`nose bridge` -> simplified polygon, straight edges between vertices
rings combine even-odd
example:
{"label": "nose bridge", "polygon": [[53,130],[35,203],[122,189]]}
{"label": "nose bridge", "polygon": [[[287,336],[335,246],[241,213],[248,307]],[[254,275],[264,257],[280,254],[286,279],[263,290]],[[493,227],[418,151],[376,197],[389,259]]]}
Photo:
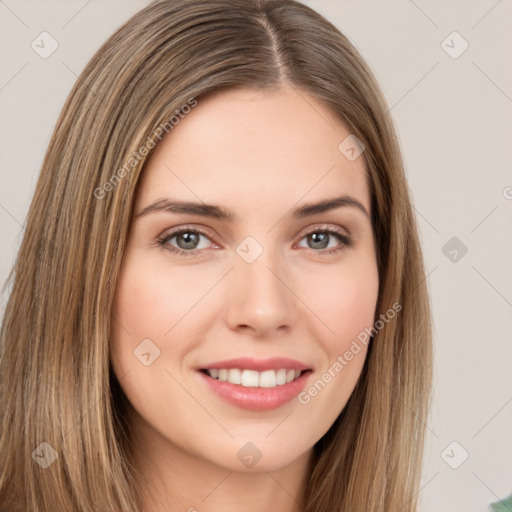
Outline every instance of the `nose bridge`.
{"label": "nose bridge", "polygon": [[231,327],[245,326],[250,327],[261,333],[292,325],[295,321],[295,307],[293,294],[286,284],[290,275],[286,268],[283,257],[278,252],[268,247],[264,247],[255,240],[249,237],[237,247],[237,257],[231,277],[233,283],[230,298],[228,318]]}

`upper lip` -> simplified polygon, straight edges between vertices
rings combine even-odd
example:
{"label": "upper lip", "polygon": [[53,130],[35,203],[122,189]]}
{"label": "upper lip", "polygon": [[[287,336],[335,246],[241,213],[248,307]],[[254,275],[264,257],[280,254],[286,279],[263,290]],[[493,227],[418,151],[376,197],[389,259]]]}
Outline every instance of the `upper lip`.
{"label": "upper lip", "polygon": [[258,359],[243,357],[241,357],[208,364],[199,368],[200,370],[215,369],[232,369],[236,368],[241,369],[246,369],[258,371],[262,371],[274,369],[291,369],[303,371],[306,370],[311,369],[311,367],[298,361],[287,358],[280,357],[276,357],[265,359]]}

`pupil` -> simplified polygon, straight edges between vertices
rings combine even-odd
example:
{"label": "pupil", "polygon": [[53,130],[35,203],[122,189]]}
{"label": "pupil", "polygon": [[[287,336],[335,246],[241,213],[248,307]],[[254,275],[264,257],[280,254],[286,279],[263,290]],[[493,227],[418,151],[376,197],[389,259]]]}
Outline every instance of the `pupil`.
{"label": "pupil", "polygon": [[313,247],[316,248],[326,248],[328,244],[328,233],[324,233],[320,232],[322,233],[314,233],[310,235],[310,239],[312,240],[314,244],[319,242],[320,246]]}
{"label": "pupil", "polygon": [[[197,243],[197,234],[193,233],[181,233],[177,238],[178,244],[181,248],[186,249],[192,249],[194,248],[194,244]],[[182,239],[185,240],[185,244],[181,244],[179,241]]]}

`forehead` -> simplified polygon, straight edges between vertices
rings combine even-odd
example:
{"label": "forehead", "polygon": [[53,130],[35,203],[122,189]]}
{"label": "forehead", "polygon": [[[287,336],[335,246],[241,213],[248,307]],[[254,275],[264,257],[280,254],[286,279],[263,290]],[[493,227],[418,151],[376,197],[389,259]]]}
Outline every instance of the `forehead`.
{"label": "forehead", "polygon": [[171,196],[186,200],[220,204],[243,215],[270,209],[290,207],[300,202],[309,202],[342,195],[352,195],[370,211],[370,199],[363,155],[350,161],[338,147],[350,135],[350,131],[324,104],[305,92],[289,87],[275,91],[257,91],[246,89],[220,91],[203,99],[164,137],[146,163],[139,186],[137,202],[140,206],[159,198]]}

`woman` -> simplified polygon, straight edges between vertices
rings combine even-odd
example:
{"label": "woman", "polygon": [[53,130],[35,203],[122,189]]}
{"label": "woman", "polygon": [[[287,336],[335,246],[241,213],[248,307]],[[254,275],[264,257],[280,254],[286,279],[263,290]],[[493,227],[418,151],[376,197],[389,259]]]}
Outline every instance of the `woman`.
{"label": "woman", "polygon": [[59,118],[44,161],[12,278],[13,286],[2,327],[0,370],[2,417],[0,445],[0,508],[8,512],[22,510],[125,511],[197,510],[368,511],[415,510],[431,377],[431,328],[422,257],[395,131],[375,79],[354,48],[334,26],[306,6],[292,0],[171,0],[154,3],[134,16],[102,46],[79,78]]}

